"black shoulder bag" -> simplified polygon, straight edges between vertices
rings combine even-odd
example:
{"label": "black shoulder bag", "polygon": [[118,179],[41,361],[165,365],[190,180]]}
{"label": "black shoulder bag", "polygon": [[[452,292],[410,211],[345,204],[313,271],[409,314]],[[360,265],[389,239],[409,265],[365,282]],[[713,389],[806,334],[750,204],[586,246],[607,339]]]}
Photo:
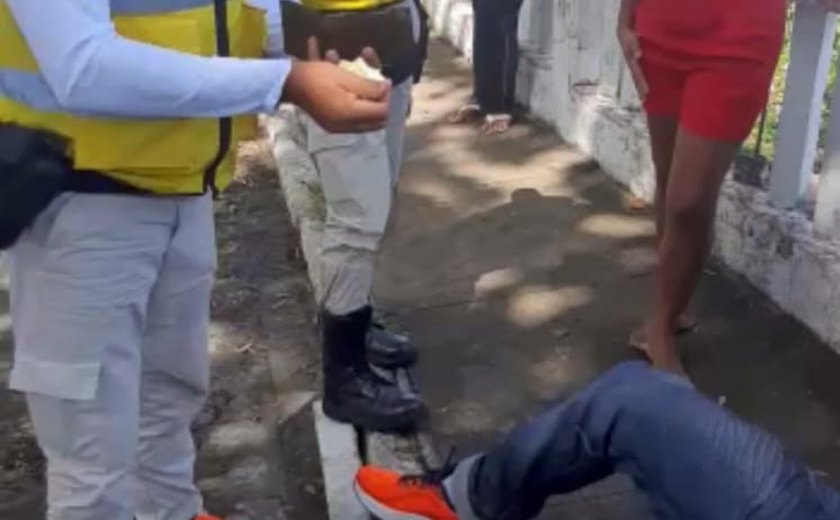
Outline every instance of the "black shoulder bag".
{"label": "black shoulder bag", "polygon": [[11,247],[21,235],[66,187],[66,183],[72,171],[72,163],[68,153],[68,142],[60,136],[47,132],[29,129],[10,124],[0,123],[0,251]]}

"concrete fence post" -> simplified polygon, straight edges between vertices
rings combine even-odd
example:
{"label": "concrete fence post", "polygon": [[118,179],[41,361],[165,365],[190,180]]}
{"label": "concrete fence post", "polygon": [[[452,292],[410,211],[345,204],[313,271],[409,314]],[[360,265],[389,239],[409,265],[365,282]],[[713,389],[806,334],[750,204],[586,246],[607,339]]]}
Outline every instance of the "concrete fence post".
{"label": "concrete fence post", "polygon": [[[825,146],[823,165],[821,170],[814,221],[816,234],[824,237],[840,239],[840,81],[835,83],[831,104],[832,109],[829,119],[829,123]],[[840,57],[836,66],[840,67]]]}
{"label": "concrete fence post", "polygon": [[827,81],[834,37],[836,30],[836,15],[827,13],[814,3],[799,3],[796,8],[792,37],[789,68],[787,74],[785,93],[776,145],[770,190],[772,202],[783,209],[795,207],[804,194],[813,171],[821,120],[822,103]]}

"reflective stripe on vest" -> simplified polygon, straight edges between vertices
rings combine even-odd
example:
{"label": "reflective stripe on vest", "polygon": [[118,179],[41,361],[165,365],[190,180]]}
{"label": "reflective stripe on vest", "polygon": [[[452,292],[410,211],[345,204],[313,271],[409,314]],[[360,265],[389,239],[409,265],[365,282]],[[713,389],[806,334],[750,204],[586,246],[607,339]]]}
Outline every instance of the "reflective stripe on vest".
{"label": "reflective stripe on vest", "polygon": [[[248,116],[222,120],[206,119],[137,119],[90,117],[65,112],[38,70],[37,64],[11,16],[5,0],[0,0],[0,121],[54,131],[67,137],[72,141],[75,166],[83,170],[97,170],[118,180],[141,189],[160,194],[201,194],[206,188],[223,189],[230,180],[235,162],[232,150],[236,141],[254,136],[256,132],[256,117]],[[123,37],[187,53],[207,56],[227,54],[237,57],[260,57],[265,41],[264,12],[245,5],[242,0],[110,0],[115,28]],[[229,22],[220,27],[216,22],[225,19]]]}
{"label": "reflective stripe on vest", "polygon": [[61,108],[57,99],[40,74],[0,68],[0,97],[4,97],[44,112],[60,112]]}
{"label": "reflective stripe on vest", "polygon": [[113,16],[123,16],[153,14],[158,14],[191,9],[202,7],[206,7],[213,4],[213,0],[110,0],[111,12]]}

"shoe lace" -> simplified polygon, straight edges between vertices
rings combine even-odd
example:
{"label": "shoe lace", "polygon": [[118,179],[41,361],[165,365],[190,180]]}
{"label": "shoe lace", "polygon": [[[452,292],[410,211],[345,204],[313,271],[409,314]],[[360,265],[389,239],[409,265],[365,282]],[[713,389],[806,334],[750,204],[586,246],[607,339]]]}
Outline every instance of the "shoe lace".
{"label": "shoe lace", "polygon": [[445,479],[449,477],[453,472],[457,465],[454,461],[455,447],[450,449],[443,465],[439,468],[430,468],[424,456],[419,462],[423,471],[418,474],[408,474],[401,477],[399,481],[403,485],[410,486],[433,487],[440,487]]}

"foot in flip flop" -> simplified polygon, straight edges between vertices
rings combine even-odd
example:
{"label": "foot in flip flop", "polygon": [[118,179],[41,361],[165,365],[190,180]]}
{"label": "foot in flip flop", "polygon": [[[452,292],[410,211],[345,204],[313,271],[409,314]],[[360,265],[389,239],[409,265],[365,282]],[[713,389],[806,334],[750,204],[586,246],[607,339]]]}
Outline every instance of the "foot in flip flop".
{"label": "foot in flip flop", "polygon": [[[648,345],[646,328],[643,326],[633,332],[629,339],[630,346],[642,352],[647,357],[649,357],[649,345]],[[678,319],[674,332],[677,335],[684,335],[693,332],[697,327],[697,322],[696,317],[686,314],[682,314]]]}
{"label": "foot in flip flop", "polygon": [[676,336],[672,333],[666,333],[662,334],[651,334],[648,344],[646,354],[653,367],[659,370],[671,372],[683,376],[687,377],[687,373],[677,352],[676,345]]}
{"label": "foot in flip flop", "polygon": [[501,134],[506,132],[510,129],[513,119],[511,114],[487,114],[480,131],[481,134]]}

